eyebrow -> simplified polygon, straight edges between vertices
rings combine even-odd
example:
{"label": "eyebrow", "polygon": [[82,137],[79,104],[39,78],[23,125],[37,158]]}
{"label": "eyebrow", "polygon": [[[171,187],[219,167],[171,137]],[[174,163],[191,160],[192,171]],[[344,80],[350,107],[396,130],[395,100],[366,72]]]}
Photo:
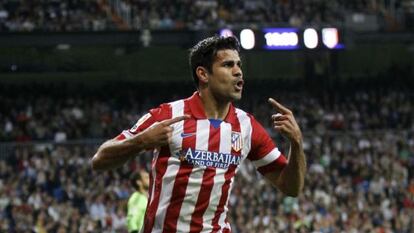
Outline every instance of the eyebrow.
{"label": "eyebrow", "polygon": [[241,67],[242,63],[241,60],[225,60],[220,63],[223,65],[229,64],[234,65],[235,63],[240,65]]}

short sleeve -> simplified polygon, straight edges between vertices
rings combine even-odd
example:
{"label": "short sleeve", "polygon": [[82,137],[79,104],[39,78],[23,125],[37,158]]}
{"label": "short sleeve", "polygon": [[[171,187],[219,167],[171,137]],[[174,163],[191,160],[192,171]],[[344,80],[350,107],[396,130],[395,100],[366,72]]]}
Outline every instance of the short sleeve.
{"label": "short sleeve", "polygon": [[249,154],[247,158],[251,161],[259,172],[263,175],[267,173],[283,169],[287,165],[287,160],[285,156],[280,152],[273,141],[269,135],[260,123],[256,121],[253,117],[251,117],[252,129],[251,149]]}
{"label": "short sleeve", "polygon": [[159,106],[159,107],[151,109],[151,110],[140,118],[133,127],[127,130],[124,130],[114,139],[119,140],[123,140],[127,138],[129,138],[143,131],[151,126],[155,123],[166,119],[170,119],[171,117],[171,106],[168,104],[163,104]]}

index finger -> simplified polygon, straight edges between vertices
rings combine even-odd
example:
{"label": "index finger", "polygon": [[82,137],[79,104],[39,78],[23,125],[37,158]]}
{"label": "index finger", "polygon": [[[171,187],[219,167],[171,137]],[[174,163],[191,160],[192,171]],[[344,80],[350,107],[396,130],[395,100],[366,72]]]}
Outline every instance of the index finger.
{"label": "index finger", "polygon": [[287,108],[272,98],[269,98],[268,101],[276,110],[284,114],[287,114],[292,112]]}
{"label": "index finger", "polygon": [[183,116],[178,116],[171,119],[164,120],[163,123],[165,123],[167,125],[171,125],[175,123],[179,122],[183,120],[189,119],[191,117],[188,115],[181,115]]}

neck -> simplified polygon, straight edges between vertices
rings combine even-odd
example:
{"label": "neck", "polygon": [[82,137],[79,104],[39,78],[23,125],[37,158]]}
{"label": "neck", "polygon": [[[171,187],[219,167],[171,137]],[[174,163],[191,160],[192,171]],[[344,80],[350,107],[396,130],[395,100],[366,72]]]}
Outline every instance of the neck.
{"label": "neck", "polygon": [[225,120],[223,119],[227,116],[230,106],[231,102],[229,101],[221,101],[213,96],[211,93],[206,90],[202,91],[201,89],[200,91],[200,96],[204,106],[206,117],[209,119],[216,119]]}
{"label": "neck", "polygon": [[145,188],[141,187],[139,187],[137,191],[141,193],[142,194],[146,194],[147,192],[147,190]]}

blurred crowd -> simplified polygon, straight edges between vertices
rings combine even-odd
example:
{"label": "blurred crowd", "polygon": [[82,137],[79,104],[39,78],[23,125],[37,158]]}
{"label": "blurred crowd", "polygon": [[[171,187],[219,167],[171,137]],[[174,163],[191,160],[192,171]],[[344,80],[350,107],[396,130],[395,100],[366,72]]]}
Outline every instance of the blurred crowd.
{"label": "blurred crowd", "polygon": [[379,133],[347,134],[328,135],[324,134],[314,134],[305,138],[305,150],[308,157],[309,170],[306,178],[304,192],[297,198],[286,197],[272,188],[255,174],[254,169],[251,164],[247,164],[242,171],[230,201],[232,222],[236,232],[321,232],[325,233],[342,232],[353,233],[370,232],[393,232],[404,233],[413,232],[414,228],[414,138],[412,133],[381,132]]}
{"label": "blurred crowd", "polygon": [[[14,141],[21,142],[41,140],[52,140],[56,142],[89,138],[110,138],[116,136],[122,127],[132,126],[138,118],[151,108],[163,103],[190,96],[195,89],[191,83],[141,84],[118,83],[96,87],[78,86],[59,84],[40,84],[8,86],[0,86],[0,130],[0,141]],[[311,92],[307,90],[289,90],[285,88],[272,88],[283,84],[279,81],[266,83],[254,82],[247,84],[243,100],[238,104],[241,108],[254,113],[256,117],[266,126],[270,123],[269,116],[272,109],[266,101],[269,96],[273,96],[296,112],[296,118],[304,131],[317,131],[321,133],[328,131],[354,131],[392,129],[398,130],[413,129],[414,121],[414,98],[411,88],[402,86],[393,88],[367,87],[362,86],[356,89],[360,84],[356,83],[344,88],[334,88],[320,92]],[[263,87],[269,87],[268,91],[263,91]],[[161,96],[157,93],[166,93]]]}
{"label": "blurred crowd", "polygon": [[92,0],[85,1],[77,0],[70,0],[60,1],[56,0],[44,1],[39,0],[31,1],[26,1],[6,0],[0,2],[0,31],[22,32],[37,31],[100,31],[110,29],[112,22],[108,15],[98,6],[98,1]]}
{"label": "blurred crowd", "polygon": [[[240,106],[256,116],[270,132],[269,117],[271,113],[264,94],[273,96],[292,109],[304,133],[304,147],[308,160],[308,170],[304,192],[297,198],[286,197],[266,183],[248,162],[241,167],[229,202],[230,210],[229,220],[235,233],[308,232],[347,232],[410,233],[414,231],[414,94],[409,86],[388,86],[370,88],[360,85],[336,88],[332,91],[321,92],[298,88],[291,88],[278,83],[249,83]],[[125,224],[127,199],[133,190],[128,184],[128,178],[131,172],[137,169],[149,169],[150,153],[139,156],[136,160],[114,171],[96,172],[91,170],[89,161],[100,141],[112,137],[131,125],[149,108],[164,102],[190,95],[194,89],[191,85],[174,84],[138,85],[117,83],[117,88],[113,85],[97,87],[34,84],[25,86],[3,85],[0,89],[0,142],[10,142],[0,144],[0,232],[70,233],[75,232],[126,232]],[[288,146],[280,135],[272,133],[281,150],[287,154]],[[94,141],[84,139],[99,139]]]}
{"label": "blurred crowd", "polygon": [[95,149],[96,145],[67,145],[63,146],[46,144],[32,146],[22,146],[14,148],[8,160],[0,160],[0,210],[0,232],[25,232],[48,233],[57,232],[61,233],[72,232],[126,232],[126,207],[127,199],[133,191],[128,182],[130,170],[127,166],[123,169],[114,172],[96,173],[90,169],[89,160]]}
{"label": "blurred crowd", "polygon": [[299,1],[275,0],[262,0],[258,1],[248,0],[239,1],[229,0],[221,1],[199,0],[195,1],[185,0],[152,1],[144,0],[110,0],[106,1],[92,0],[85,1],[75,0],[24,1],[6,0],[0,3],[0,31],[92,31],[117,30],[126,24],[128,29],[201,29],[223,27],[252,26],[287,25],[299,27],[305,25],[331,25],[340,26],[344,23],[346,15],[353,13],[365,13],[378,16],[382,18],[391,18],[392,22],[403,25],[410,18],[413,13],[408,1],[400,1],[356,0],[349,1],[341,0],[329,1],[325,0]]}
{"label": "blurred crowd", "polygon": [[304,0],[295,1],[281,0],[244,0],[240,1],[230,0],[218,1],[200,0],[194,1],[186,0],[182,0],[159,2],[154,2],[143,0],[122,0],[119,9],[120,14],[130,16],[132,27],[138,29],[144,27],[148,28],[175,29],[187,28],[194,29],[200,29],[230,27],[238,27],[242,26],[247,27],[272,26],[278,25],[299,27],[307,25],[328,25],[343,26],[347,14],[354,13],[364,13],[381,16],[388,13],[390,8],[393,8],[393,14],[405,14],[405,5],[400,1],[397,2],[357,0],[348,1],[340,0],[331,1],[319,0],[304,1]]}

